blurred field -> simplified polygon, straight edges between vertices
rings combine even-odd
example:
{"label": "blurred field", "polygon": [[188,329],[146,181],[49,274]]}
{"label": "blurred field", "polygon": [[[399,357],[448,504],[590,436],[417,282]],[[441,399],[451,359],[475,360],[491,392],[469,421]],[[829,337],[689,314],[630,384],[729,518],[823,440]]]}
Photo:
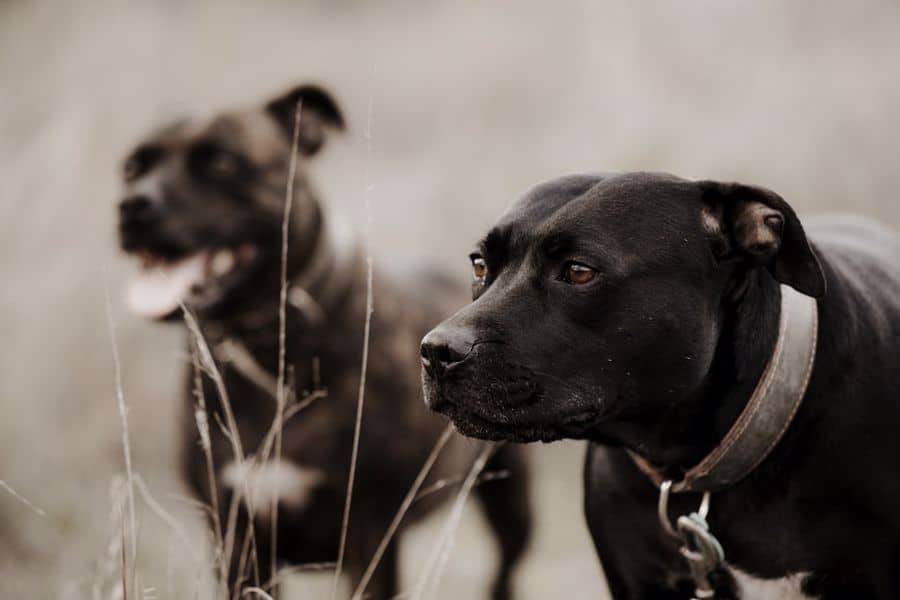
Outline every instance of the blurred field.
{"label": "blurred field", "polygon": [[[364,173],[369,171],[376,263],[385,267],[432,260],[467,278],[466,254],[470,245],[515,196],[542,179],[569,172],[638,169],[665,170],[688,176],[752,181],[775,189],[803,213],[837,209],[861,212],[900,225],[894,178],[900,149],[900,7],[894,3],[664,2],[405,2],[228,2],[211,3],[0,2],[0,263],[5,283],[0,305],[0,478],[48,512],[42,518],[0,489],[0,598],[90,598],[93,581],[110,562],[110,483],[123,468],[110,339],[104,312],[104,285],[109,287],[118,328],[136,469],[159,500],[186,523],[199,551],[203,546],[197,512],[176,498],[186,493],[174,469],[179,374],[184,364],[181,328],[149,325],[127,315],[118,298],[130,265],[117,255],[114,232],[118,160],[147,127],[180,114],[260,101],[298,80],[323,81],[343,103],[351,130],[324,153],[311,172],[328,206],[362,222]],[[605,588],[581,518],[580,443],[533,447],[540,528],[519,583],[522,598],[599,598]],[[203,569],[155,514],[141,508],[139,576],[156,598],[191,598]],[[479,598],[493,558],[471,507],[443,584],[445,598]],[[441,520],[436,517],[404,548],[405,575],[412,578]],[[363,135],[369,98],[372,102],[372,156],[367,160]],[[299,578],[292,586],[300,598],[306,582]]]}

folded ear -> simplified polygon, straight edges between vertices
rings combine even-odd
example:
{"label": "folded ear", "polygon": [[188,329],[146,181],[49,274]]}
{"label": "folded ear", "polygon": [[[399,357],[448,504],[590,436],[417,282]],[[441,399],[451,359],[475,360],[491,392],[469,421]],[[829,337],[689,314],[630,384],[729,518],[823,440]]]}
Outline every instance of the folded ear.
{"label": "folded ear", "polygon": [[301,110],[298,137],[299,151],[308,156],[316,153],[324,144],[328,127],[342,131],[345,127],[345,122],[336,102],[326,90],[314,85],[301,85],[268,102],[265,107],[267,112],[273,117],[289,138],[293,139],[298,104]]}
{"label": "folded ear", "polygon": [[718,259],[741,257],[755,265],[767,267],[777,280],[807,295],[818,298],[825,294],[826,282],[819,262],[807,239],[798,217],[793,210],[780,196],[766,189],[734,183],[704,181],[699,182],[705,207],[704,221],[714,239],[714,247]]}

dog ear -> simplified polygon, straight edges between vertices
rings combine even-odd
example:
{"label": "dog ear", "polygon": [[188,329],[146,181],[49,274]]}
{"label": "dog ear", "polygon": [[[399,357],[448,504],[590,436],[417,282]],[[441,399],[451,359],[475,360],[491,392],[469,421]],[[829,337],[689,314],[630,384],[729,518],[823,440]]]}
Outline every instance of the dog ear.
{"label": "dog ear", "polygon": [[819,261],[809,243],[796,213],[780,196],[766,189],[741,184],[704,181],[699,183],[704,203],[704,224],[713,236],[715,253],[719,259],[741,257],[755,265],[767,267],[776,280],[812,297],[822,297],[826,290],[826,282]]}
{"label": "dog ear", "polygon": [[324,145],[327,128],[345,130],[345,122],[336,102],[326,90],[314,85],[301,85],[268,102],[265,107],[267,112],[271,115],[286,134],[291,141],[293,139],[298,103],[301,110],[298,137],[298,146],[301,153],[308,156],[315,154]]}

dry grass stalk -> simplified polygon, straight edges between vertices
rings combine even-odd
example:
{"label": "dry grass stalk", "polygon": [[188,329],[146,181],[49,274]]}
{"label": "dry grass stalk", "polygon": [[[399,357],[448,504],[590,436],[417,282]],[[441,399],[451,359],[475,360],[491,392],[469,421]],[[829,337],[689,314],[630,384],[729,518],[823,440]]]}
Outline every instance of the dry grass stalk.
{"label": "dry grass stalk", "polygon": [[[288,399],[281,423],[283,430],[283,424],[316,401],[323,398],[327,397],[327,391],[323,389],[319,389],[309,393],[301,400],[296,402],[293,401],[293,390],[289,384],[287,388]],[[261,443],[256,459],[259,464],[265,464],[269,459],[274,448],[275,438],[278,423],[273,420],[272,425]]]}
{"label": "dry grass stalk", "polygon": [[[465,481],[465,476],[440,479],[421,491],[416,497],[414,501],[418,502],[428,496],[454,485],[460,484]],[[510,474],[510,470],[501,470],[497,471],[491,471],[482,473],[478,478],[475,484],[475,487],[487,482],[509,478]]]}
{"label": "dry grass stalk", "polygon": [[13,488],[3,480],[0,480],[0,487],[6,491],[24,505],[40,516],[46,517],[46,512],[37,506],[20,494]]}
{"label": "dry grass stalk", "polygon": [[[238,577],[233,584],[232,594],[232,598],[236,599],[240,597],[242,586],[247,581],[246,572],[247,565],[250,560],[257,560],[257,555],[254,548],[251,548],[251,541],[256,541],[249,535],[245,535],[243,539],[241,550],[239,557],[238,570]],[[254,519],[248,518],[248,523]]]}
{"label": "dry grass stalk", "polygon": [[[283,421],[286,402],[285,379],[286,367],[286,312],[288,289],[287,273],[289,232],[294,194],[302,104],[302,98],[296,104],[287,186],[282,225],[280,280],[278,338],[277,406],[273,427],[275,434],[274,439],[276,464],[281,460],[283,425]],[[271,501],[270,512],[270,558],[271,568],[270,579],[275,582],[277,575],[278,488],[277,487]]]}
{"label": "dry grass stalk", "polygon": [[361,600],[365,590],[405,515],[416,498],[422,485],[430,472],[440,453],[453,433],[453,426],[448,424],[435,444],[406,495],[382,539],[352,595],[352,600]]}
{"label": "dry grass stalk", "polygon": [[213,598],[219,598],[220,590],[227,588],[228,564],[224,562],[224,539],[221,520],[215,467],[212,452],[208,413],[202,382],[202,373],[196,345],[190,347],[194,380],[194,394],[196,399],[195,420],[201,440],[201,448],[204,454],[206,467],[211,506],[200,503],[204,508],[208,508],[213,524],[213,533],[218,575]]}
{"label": "dry grass stalk", "polygon": [[223,588],[227,596],[227,573],[233,557],[236,534],[238,513],[241,501],[242,494],[237,491],[232,494],[225,531],[224,546],[222,553],[222,560],[226,570],[225,585]]}
{"label": "dry grass stalk", "polygon": [[317,400],[327,397],[327,391],[322,389],[318,389],[306,395],[301,401],[288,407],[285,412],[283,422],[287,422],[291,418],[297,414]]}
{"label": "dry grass stalk", "polygon": [[[192,336],[197,352],[198,361],[202,369],[212,380],[217,390],[224,415],[228,438],[231,444],[236,463],[241,472],[248,472],[244,467],[246,460],[240,437],[238,426],[221,373],[216,365],[209,347],[195,317],[183,303],[181,307],[185,322]],[[249,516],[254,514],[249,484],[245,475],[242,480],[242,494],[235,493],[233,497],[237,498],[242,495]],[[252,546],[252,555],[256,557],[255,530],[252,517],[247,519],[247,536]],[[254,584],[259,585],[258,564],[253,560]]]}
{"label": "dry grass stalk", "polygon": [[[447,562],[455,540],[455,533],[458,527],[467,499],[479,476],[496,447],[494,443],[484,443],[482,450],[478,454],[455,499],[448,517],[437,543],[433,547],[415,587],[413,593],[416,600],[433,597],[439,585],[442,574]],[[425,594],[430,578],[432,581],[430,593]]]}
{"label": "dry grass stalk", "polygon": [[[111,511],[110,512],[110,533],[105,551],[95,563],[91,586],[91,600],[105,600],[104,590],[105,583],[113,577],[121,581],[121,548],[120,531],[122,518],[120,514],[123,503],[122,483],[118,477],[114,477],[110,483],[109,494]],[[116,585],[116,590],[120,590],[121,582]]]}
{"label": "dry grass stalk", "polygon": [[[116,324],[112,314],[112,309],[108,285],[104,276],[104,288],[105,308],[114,364],[116,396],[122,431],[122,440],[127,482],[128,520],[129,518],[131,545],[132,577],[136,569],[137,541],[136,515],[134,497],[134,477],[132,464],[128,420],[128,411],[123,388],[121,363],[116,333]],[[123,558],[127,565],[128,559],[123,545]],[[127,532],[123,530],[123,536],[128,537]]]}
{"label": "dry grass stalk", "polygon": [[369,168],[371,156],[373,96],[370,90],[368,99],[367,116],[367,125],[364,134],[366,141],[366,158],[365,162],[364,193],[366,213],[366,224],[365,241],[367,253],[366,300],[366,308],[360,378],[349,474],[342,521],[337,563],[332,584],[331,600],[335,600],[345,557],[347,536],[359,449],[359,444],[364,404],[365,386],[369,352],[369,344],[371,329],[371,318],[374,310],[373,291],[373,260],[371,252],[371,228],[372,214],[369,194],[371,190]]}
{"label": "dry grass stalk", "polygon": [[136,488],[149,508],[174,531],[196,564],[201,562],[200,554],[194,547],[190,539],[190,537],[178,521],[152,496],[147,485],[139,475],[136,475],[134,481]]}
{"label": "dry grass stalk", "polygon": [[239,372],[277,401],[278,389],[278,383],[277,378],[273,376],[260,365],[244,345],[230,338],[227,338],[215,346],[216,354],[222,362],[234,363]]}
{"label": "dry grass stalk", "polygon": [[120,507],[121,535],[120,539],[121,569],[121,592],[123,600],[128,600],[128,564],[126,548],[126,523],[124,511]]}

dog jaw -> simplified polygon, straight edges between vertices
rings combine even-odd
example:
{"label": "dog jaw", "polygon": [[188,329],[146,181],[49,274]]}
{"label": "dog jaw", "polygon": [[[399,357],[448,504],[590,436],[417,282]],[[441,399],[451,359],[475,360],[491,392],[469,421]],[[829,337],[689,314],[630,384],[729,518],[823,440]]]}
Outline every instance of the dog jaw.
{"label": "dog jaw", "polygon": [[[542,442],[547,443],[567,438],[584,437],[568,426],[561,428],[521,421],[521,415],[514,412],[510,415],[502,414],[489,417],[450,402],[445,402],[432,409],[450,420],[458,432],[464,436],[491,441],[502,441],[518,443]],[[580,414],[574,421],[583,422]]]}

